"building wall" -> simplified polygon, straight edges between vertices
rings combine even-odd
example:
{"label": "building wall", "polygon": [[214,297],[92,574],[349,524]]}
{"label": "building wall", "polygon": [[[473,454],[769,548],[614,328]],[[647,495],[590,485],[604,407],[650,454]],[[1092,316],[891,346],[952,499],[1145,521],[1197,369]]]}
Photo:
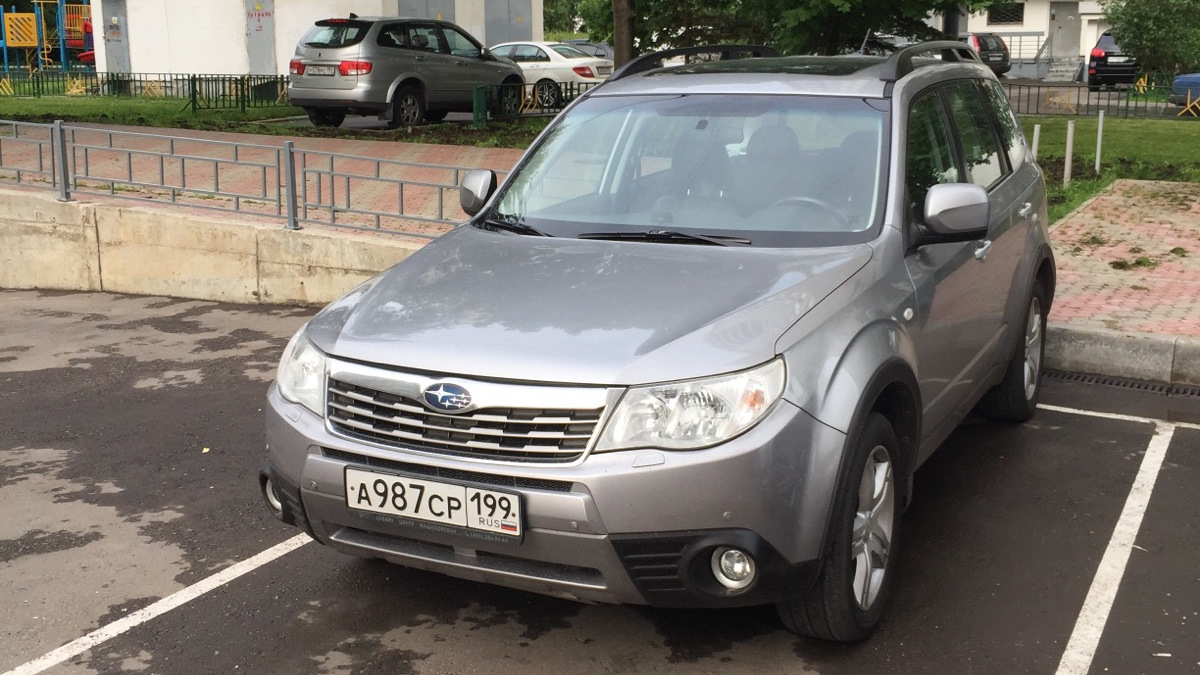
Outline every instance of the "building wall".
{"label": "building wall", "polygon": [[[140,73],[189,73],[241,74],[249,72],[245,0],[126,0],[128,20],[127,29],[131,70]],[[274,0],[274,44],[276,71],[285,75],[299,39],[316,20],[356,13],[362,16],[398,14],[398,0]],[[454,0],[455,21],[487,46],[493,43],[486,36],[484,3],[495,0]],[[543,39],[543,0],[532,0],[530,16],[522,17],[519,24],[528,27],[528,39]],[[93,0],[93,22],[97,25],[96,62],[102,70],[108,60],[99,24],[105,20],[104,0]]]}
{"label": "building wall", "polygon": [[[991,24],[987,22],[988,14],[986,10],[969,15],[966,30],[970,32],[993,32],[998,33],[1041,32],[1044,38],[1050,31],[1050,0],[1029,0],[1025,3],[1024,24]],[[1078,2],[1079,11],[1080,35],[1079,56],[1084,56],[1088,54],[1102,32],[1111,26],[1103,19],[1103,10],[1099,2],[1093,1]],[[1022,53],[1021,57],[1028,58],[1032,56]]]}

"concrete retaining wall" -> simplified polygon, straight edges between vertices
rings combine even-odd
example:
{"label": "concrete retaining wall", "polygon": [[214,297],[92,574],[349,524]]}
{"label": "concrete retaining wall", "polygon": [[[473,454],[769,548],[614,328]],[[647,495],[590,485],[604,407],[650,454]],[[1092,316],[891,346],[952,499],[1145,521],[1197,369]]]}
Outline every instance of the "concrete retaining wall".
{"label": "concrete retaining wall", "polygon": [[82,201],[60,202],[51,193],[0,189],[0,288],[31,288],[115,292],[244,303],[323,305],[382,270],[408,257],[422,245],[368,232],[310,229],[290,232],[277,223],[246,222],[239,214],[197,215],[182,209]]}

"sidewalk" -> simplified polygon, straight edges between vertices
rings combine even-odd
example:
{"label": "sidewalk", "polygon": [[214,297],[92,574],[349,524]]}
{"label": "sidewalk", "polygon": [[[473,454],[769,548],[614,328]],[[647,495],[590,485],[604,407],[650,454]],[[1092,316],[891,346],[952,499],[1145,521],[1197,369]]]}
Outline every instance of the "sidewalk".
{"label": "sidewalk", "polygon": [[1056,296],[1049,318],[1047,366],[1061,370],[1187,384],[1200,384],[1200,184],[1121,180],[1054,225],[1052,230],[1058,273]]}
{"label": "sidewalk", "polygon": [[[1046,368],[1116,377],[1200,385],[1200,184],[1122,180],[1055,224],[1051,230],[1058,266],[1057,290],[1048,322]],[[149,129],[106,125],[86,125],[111,130],[152,133],[168,133],[182,137],[275,146],[291,139],[298,149],[339,152],[364,157],[449,166],[478,167],[507,171],[518,161],[523,151],[514,149],[415,144],[380,141],[291,137],[188,130]]]}

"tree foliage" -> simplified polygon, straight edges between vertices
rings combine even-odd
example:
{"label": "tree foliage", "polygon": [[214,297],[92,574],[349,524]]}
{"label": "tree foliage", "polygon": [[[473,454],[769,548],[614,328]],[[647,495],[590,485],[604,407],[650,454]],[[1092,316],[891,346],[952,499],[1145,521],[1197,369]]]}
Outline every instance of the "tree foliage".
{"label": "tree foliage", "polygon": [[1200,3],[1195,0],[1102,0],[1105,17],[1112,27],[1112,33],[1123,52],[1135,56],[1144,70],[1168,72],[1190,71],[1200,69]]}
{"label": "tree foliage", "polygon": [[937,33],[924,22],[931,12],[958,11],[962,6],[975,11],[988,6],[992,0],[975,0],[965,3],[942,0],[580,0],[579,11],[593,39],[614,39],[612,15],[617,7],[634,4],[636,18],[633,33],[635,53],[651,51],[665,46],[682,47],[704,44],[725,43],[771,44],[785,53],[838,53],[858,49],[868,34],[890,34],[923,38],[935,37]]}

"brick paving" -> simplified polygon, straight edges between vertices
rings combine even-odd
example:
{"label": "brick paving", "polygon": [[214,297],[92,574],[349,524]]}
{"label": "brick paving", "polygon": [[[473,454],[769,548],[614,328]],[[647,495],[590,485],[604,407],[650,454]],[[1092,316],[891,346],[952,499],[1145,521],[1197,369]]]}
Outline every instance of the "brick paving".
{"label": "brick paving", "polygon": [[1084,206],[1058,223],[1051,233],[1058,267],[1058,286],[1050,320],[1084,329],[1106,329],[1126,332],[1200,338],[1200,184],[1120,180]]}

